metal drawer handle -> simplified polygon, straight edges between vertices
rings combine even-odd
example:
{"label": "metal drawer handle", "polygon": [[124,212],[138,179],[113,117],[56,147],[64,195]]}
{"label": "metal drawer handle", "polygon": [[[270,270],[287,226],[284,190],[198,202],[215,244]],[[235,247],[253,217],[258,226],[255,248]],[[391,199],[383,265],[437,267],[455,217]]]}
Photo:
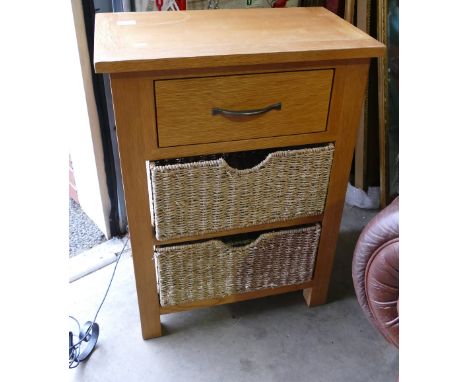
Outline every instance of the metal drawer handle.
{"label": "metal drawer handle", "polygon": [[212,116],[220,114],[227,116],[254,116],[263,114],[268,112],[272,110],[281,110],[282,106],[281,102],[280,102],[265,107],[265,108],[249,110],[238,110],[240,111],[222,109],[220,108],[216,108],[216,107],[212,109]]}

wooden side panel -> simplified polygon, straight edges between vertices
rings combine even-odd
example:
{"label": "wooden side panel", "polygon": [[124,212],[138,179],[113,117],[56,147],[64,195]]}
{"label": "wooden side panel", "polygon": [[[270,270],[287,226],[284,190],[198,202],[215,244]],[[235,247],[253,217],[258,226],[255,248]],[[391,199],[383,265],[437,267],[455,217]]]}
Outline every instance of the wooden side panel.
{"label": "wooden side panel", "polygon": [[304,290],[304,296],[309,306],[321,304],[326,301],[329,283],[339,230],[347,185],[349,177],[357,130],[361,113],[361,109],[368,77],[369,59],[364,64],[351,64],[346,67],[337,69],[335,73],[335,86],[333,91],[329,125],[334,125],[340,129],[340,135],[335,144],[335,150],[324,216],[322,223],[322,232],[318,252],[314,278],[314,286]]}
{"label": "wooden side panel", "polygon": [[143,147],[143,128],[154,119],[153,82],[149,80],[117,78],[111,77],[111,83],[123,180],[129,228],[132,246],[133,260],[141,322],[142,334],[144,339],[159,337],[161,333],[159,310],[159,303],[156,288],[156,274],[153,259],[153,232],[151,223],[146,170]]}

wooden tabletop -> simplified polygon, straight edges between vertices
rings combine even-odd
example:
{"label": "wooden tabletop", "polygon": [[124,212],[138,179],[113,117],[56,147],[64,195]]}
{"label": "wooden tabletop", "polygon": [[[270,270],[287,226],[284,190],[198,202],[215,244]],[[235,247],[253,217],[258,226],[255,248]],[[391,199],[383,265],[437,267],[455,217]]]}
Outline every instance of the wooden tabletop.
{"label": "wooden tabletop", "polygon": [[312,7],[308,8],[266,8],[244,9],[202,10],[171,12],[96,13],[94,57],[95,69],[97,73],[108,73],[191,68],[206,68],[224,66],[261,64],[271,62],[295,62],[375,57],[383,55],[385,47],[379,42],[324,8]]}

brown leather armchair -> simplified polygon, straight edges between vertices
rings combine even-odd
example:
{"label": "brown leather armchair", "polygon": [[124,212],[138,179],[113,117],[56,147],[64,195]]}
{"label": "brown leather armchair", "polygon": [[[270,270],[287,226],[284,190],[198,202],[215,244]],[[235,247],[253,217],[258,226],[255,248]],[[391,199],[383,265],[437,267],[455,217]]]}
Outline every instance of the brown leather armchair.
{"label": "brown leather armchair", "polygon": [[399,314],[398,310],[399,292],[399,197],[388,206],[377,214],[367,225],[362,232],[356,245],[353,258],[352,271],[354,286],[359,303],[368,319],[386,339],[397,347],[399,346]]}

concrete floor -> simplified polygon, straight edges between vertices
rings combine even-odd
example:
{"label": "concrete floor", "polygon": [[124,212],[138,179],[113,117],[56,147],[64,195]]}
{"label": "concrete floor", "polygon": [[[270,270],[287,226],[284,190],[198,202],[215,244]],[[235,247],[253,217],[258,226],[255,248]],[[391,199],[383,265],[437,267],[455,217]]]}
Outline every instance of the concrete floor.
{"label": "concrete floor", "polygon": [[[376,212],[346,206],[342,223],[331,283],[328,304],[313,308],[307,308],[300,292],[162,316],[165,335],[161,338],[144,341],[141,337],[137,302],[131,257],[128,253],[120,261],[112,287],[97,320],[101,331],[97,347],[89,360],[70,372],[70,380],[91,382],[148,381],[227,381],[263,381],[294,382],[299,381],[336,382],[396,382],[398,373],[398,351],[386,342],[366,320],[355,298],[351,276],[351,262],[354,245],[361,230]],[[108,284],[113,269],[111,265],[74,282],[69,287],[70,301],[69,312],[82,323],[92,319]]]}

